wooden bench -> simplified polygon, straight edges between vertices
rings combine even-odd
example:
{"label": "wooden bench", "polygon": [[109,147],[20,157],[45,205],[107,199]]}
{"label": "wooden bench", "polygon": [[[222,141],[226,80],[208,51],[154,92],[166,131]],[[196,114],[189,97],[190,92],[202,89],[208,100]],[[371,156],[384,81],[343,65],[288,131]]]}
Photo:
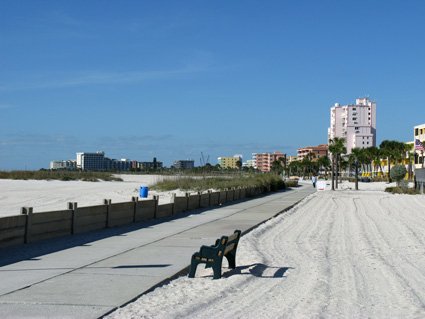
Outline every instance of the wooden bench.
{"label": "wooden bench", "polygon": [[197,266],[201,263],[206,263],[205,268],[212,268],[214,273],[213,279],[217,279],[221,278],[221,271],[223,256],[227,257],[229,268],[235,269],[236,265],[236,252],[238,244],[241,234],[241,230],[236,230],[231,236],[222,236],[221,239],[217,239],[215,245],[209,246],[201,245],[200,251],[193,254],[191,259],[191,263],[189,275],[188,274],[189,278],[194,278],[195,276]]}

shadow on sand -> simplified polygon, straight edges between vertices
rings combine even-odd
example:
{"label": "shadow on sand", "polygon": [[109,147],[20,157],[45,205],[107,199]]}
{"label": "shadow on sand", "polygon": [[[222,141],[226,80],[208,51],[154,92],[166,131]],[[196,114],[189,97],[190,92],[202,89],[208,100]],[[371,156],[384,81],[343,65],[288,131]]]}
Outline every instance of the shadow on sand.
{"label": "shadow on sand", "polygon": [[286,277],[285,274],[289,269],[295,269],[292,267],[279,267],[269,266],[262,263],[253,263],[255,264],[239,266],[223,274],[225,278],[235,275],[249,275],[262,278],[282,278]]}

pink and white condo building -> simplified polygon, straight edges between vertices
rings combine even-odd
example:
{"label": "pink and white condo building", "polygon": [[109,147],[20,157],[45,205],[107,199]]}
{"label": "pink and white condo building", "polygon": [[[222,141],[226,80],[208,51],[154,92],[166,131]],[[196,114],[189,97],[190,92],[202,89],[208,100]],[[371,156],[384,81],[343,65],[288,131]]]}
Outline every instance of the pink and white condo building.
{"label": "pink and white condo building", "polygon": [[355,104],[343,105],[336,103],[330,110],[330,126],[328,129],[328,140],[333,139],[336,137],[344,138],[346,142],[347,154],[350,154],[353,148],[365,148],[373,146],[376,146],[376,103],[367,98],[357,98]]}

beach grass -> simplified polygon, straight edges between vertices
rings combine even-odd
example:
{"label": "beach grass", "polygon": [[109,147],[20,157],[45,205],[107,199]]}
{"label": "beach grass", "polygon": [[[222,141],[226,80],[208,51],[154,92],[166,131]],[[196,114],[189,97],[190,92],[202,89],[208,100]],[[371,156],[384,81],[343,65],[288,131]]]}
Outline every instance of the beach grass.
{"label": "beach grass", "polygon": [[75,180],[96,182],[99,181],[122,181],[122,178],[116,177],[111,173],[105,172],[88,172],[84,171],[52,170],[41,170],[39,171],[0,171],[0,179],[27,180],[53,180],[70,181]]}
{"label": "beach grass", "polygon": [[181,177],[173,179],[167,179],[157,183],[151,187],[153,190],[162,191],[168,191],[178,189],[186,191],[192,190],[193,191],[220,190],[241,187],[269,187],[273,190],[277,190],[286,188],[285,183],[280,176],[273,174],[251,174],[247,175],[241,175],[217,177]]}

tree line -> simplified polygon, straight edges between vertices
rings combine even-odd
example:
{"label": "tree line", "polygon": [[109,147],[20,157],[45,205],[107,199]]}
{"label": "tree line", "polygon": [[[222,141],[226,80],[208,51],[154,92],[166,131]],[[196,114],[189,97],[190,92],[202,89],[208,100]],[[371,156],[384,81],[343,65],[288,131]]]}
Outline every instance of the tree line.
{"label": "tree line", "polygon": [[[332,189],[338,188],[338,177],[341,178],[343,172],[351,172],[354,176],[357,182],[360,171],[373,178],[380,177],[385,178],[382,162],[385,161],[388,168],[387,180],[391,183],[391,164],[402,164],[407,160],[409,178],[411,179],[413,175],[412,170],[414,157],[413,146],[405,143],[393,140],[383,140],[379,147],[357,148],[353,148],[350,154],[347,154],[347,150],[345,146],[345,139],[337,137],[329,141],[329,156],[324,156],[317,158],[314,153],[310,153],[300,161],[294,161],[287,165],[283,165],[282,171],[288,176],[294,175],[306,177],[310,177],[313,175],[322,175],[327,179],[330,173],[332,181]],[[356,188],[358,187],[356,182]]]}

